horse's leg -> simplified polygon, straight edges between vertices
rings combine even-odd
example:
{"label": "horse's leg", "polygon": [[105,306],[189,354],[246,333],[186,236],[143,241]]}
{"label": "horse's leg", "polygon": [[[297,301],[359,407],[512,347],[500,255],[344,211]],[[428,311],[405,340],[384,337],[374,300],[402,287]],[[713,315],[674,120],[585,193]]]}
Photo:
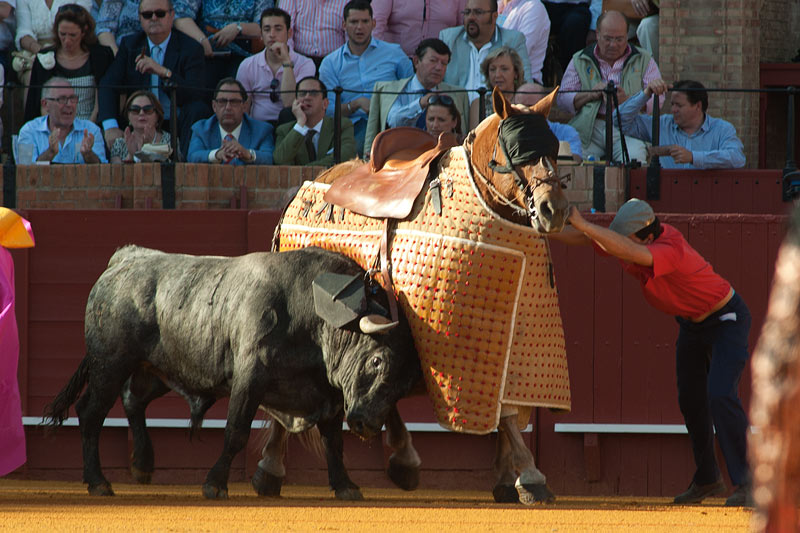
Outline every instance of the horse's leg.
{"label": "horse's leg", "polygon": [[494,498],[497,503],[519,503],[519,495],[515,486],[515,482],[518,475],[514,466],[511,444],[506,432],[498,430],[495,460],[494,465],[497,481],[493,490],[493,494]]}
{"label": "horse's leg", "polygon": [[[222,454],[209,472],[202,487],[203,495],[209,499],[224,499],[228,497],[228,491],[227,484],[229,477],[231,463],[236,455],[246,446],[252,423],[258,409],[263,385],[255,380],[247,383],[235,384],[230,396],[223,448]],[[248,369],[242,368],[242,375],[248,375]]]}
{"label": "horse's leg", "polygon": [[404,490],[415,490],[419,484],[419,475],[421,460],[413,445],[411,436],[406,427],[395,404],[385,420],[387,445],[394,451],[389,458],[388,475],[395,485]]}
{"label": "horse's leg", "polygon": [[281,489],[286,473],[283,461],[286,453],[288,437],[288,432],[274,417],[270,422],[266,442],[262,450],[262,459],[258,462],[258,466],[251,481],[253,487],[259,495],[264,496],[276,497],[280,496]]}
{"label": "horse's leg", "polygon": [[139,370],[125,382],[121,394],[122,402],[132,434],[133,446],[130,459],[130,466],[131,474],[138,483],[150,484],[154,469],[154,455],[152,443],[146,425],[145,410],[151,401],[167,393],[170,389],[157,377],[142,370]]}
{"label": "horse's leg", "polygon": [[328,470],[329,484],[334,491],[337,499],[350,501],[363,500],[363,496],[359,488],[349,477],[343,461],[343,436],[342,427],[344,416],[342,411],[329,419],[318,421],[317,426],[319,428],[324,447]]}
{"label": "horse's leg", "polygon": [[530,505],[541,502],[551,502],[556,498],[547,486],[544,474],[537,469],[531,452],[526,445],[517,426],[517,414],[500,417],[499,431],[504,433],[509,442],[514,467],[521,473],[515,483],[520,502],[526,505]]}

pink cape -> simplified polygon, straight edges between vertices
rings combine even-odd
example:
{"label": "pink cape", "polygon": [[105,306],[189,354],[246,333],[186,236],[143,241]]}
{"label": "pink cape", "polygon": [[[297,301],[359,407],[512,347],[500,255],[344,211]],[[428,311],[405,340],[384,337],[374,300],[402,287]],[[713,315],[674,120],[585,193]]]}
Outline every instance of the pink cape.
{"label": "pink cape", "polygon": [[[15,310],[14,277],[13,261],[11,255],[4,247],[0,246],[0,476],[8,474],[21,466],[26,460],[25,439],[17,377],[19,350],[19,343]],[[21,219],[31,238],[31,246],[33,234],[27,221]]]}

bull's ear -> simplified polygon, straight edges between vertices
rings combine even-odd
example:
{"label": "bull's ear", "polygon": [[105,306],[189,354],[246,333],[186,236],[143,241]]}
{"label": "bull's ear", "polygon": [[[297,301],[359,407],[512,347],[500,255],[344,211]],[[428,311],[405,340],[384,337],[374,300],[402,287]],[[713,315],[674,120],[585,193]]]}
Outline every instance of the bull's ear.
{"label": "bull's ear", "polygon": [[370,314],[361,318],[359,322],[359,326],[362,332],[366,334],[381,334],[385,333],[399,325],[399,322],[393,322],[384,316],[375,314]]}

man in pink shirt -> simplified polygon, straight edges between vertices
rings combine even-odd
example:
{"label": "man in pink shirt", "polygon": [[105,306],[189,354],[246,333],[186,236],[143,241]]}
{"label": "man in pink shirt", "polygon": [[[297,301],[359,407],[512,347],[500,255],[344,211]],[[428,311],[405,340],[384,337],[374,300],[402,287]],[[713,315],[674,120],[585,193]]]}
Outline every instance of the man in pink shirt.
{"label": "man in pink shirt", "polygon": [[[345,42],[343,11],[344,7],[348,0],[280,0],[279,7],[288,13],[294,22],[293,43],[294,50],[312,59],[318,68],[323,58],[331,52],[342,46]],[[303,75],[296,78],[301,79]]]}
{"label": "man in pink shirt", "polygon": [[497,24],[502,27],[519,31],[525,36],[526,44],[530,63],[532,80],[542,84],[542,70],[547,49],[551,24],[546,9],[540,0],[498,0],[498,14]]}
{"label": "man in pink shirt", "polygon": [[291,18],[289,14],[280,8],[267,8],[262,13],[260,19],[262,38],[265,45],[265,50],[246,59],[240,64],[236,78],[250,95],[248,99],[249,109],[244,109],[252,119],[269,121],[275,126],[281,110],[292,106],[297,80],[314,75],[316,68],[311,59],[297,53],[289,47],[288,42],[292,35]]}
{"label": "man in pink shirt", "polygon": [[725,502],[729,506],[752,506],[751,484],[747,454],[747,433],[749,424],[738,394],[738,384],[749,357],[748,344],[751,316],[743,299],[685,239],[678,229],[660,222],[647,202],[633,198],[621,207],[608,228],[586,221],[573,206],[569,216],[570,227],[549,237],[571,244],[592,244],[598,253],[616,257],[623,269],[638,280],[646,301],[655,308],[675,317],[680,329],[676,345],[676,369],[679,406],[690,438],[697,469],[687,490],[674,498],[675,504],[696,504],[708,497],[724,494],[727,490],[716,461],[715,448],[715,432],[732,482],[736,489]]}
{"label": "man in pink shirt", "polygon": [[401,45],[406,55],[413,58],[417,46],[425,39],[438,37],[440,31],[448,27],[463,25],[463,16],[462,12],[466,4],[466,0],[372,0],[371,4],[373,9],[376,24],[373,34],[376,38]]}

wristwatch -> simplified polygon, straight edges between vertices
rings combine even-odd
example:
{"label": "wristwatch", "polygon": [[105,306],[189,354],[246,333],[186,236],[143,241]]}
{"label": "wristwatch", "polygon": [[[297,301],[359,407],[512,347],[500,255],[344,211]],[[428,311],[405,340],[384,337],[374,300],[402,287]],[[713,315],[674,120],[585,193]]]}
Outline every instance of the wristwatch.
{"label": "wristwatch", "polygon": [[237,35],[241,35],[243,30],[242,25],[240,22],[237,22],[236,26],[238,31]]}

